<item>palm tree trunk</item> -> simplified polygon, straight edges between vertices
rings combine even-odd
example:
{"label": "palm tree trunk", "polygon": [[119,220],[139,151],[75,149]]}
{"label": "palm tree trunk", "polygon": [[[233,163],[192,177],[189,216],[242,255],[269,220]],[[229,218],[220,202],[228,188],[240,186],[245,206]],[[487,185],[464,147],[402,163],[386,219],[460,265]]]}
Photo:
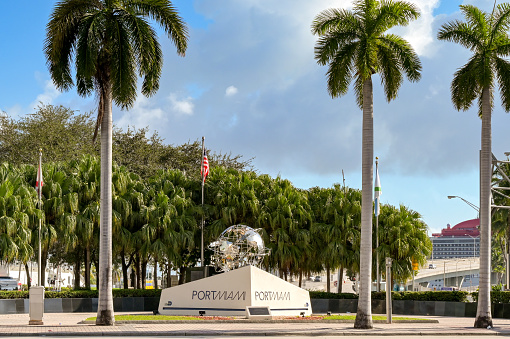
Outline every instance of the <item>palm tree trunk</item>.
{"label": "palm tree trunk", "polygon": [[125,252],[123,251],[121,251],[121,256],[120,254],[121,259],[121,263],[123,278],[123,283],[124,289],[128,289],[128,270],[129,264],[126,264],[125,259]]}
{"label": "palm tree trunk", "polygon": [[141,262],[141,287],[142,289],[146,289],[146,276],[147,266],[147,262],[148,261],[144,260],[142,261]]}
{"label": "palm tree trunk", "polygon": [[158,284],[157,267],[158,263],[157,261],[157,257],[155,257],[154,260],[153,280],[153,285],[154,289],[158,289]]}
{"label": "palm tree trunk", "polygon": [[343,287],[343,267],[342,264],[339,268],[338,278],[337,293],[342,293]]}
{"label": "palm tree trunk", "polygon": [[29,291],[31,287],[31,280],[30,273],[28,265],[28,262],[25,262],[24,264],[27,277],[27,287]]}
{"label": "palm tree trunk", "polygon": [[101,125],[101,157],[100,222],[99,257],[98,287],[99,291],[96,325],[114,325],[114,315],[112,285],[112,183],[112,90],[110,81],[106,79],[100,95],[100,103],[103,114]]}
{"label": "palm tree trunk", "polygon": [[303,272],[301,268],[299,271],[299,286],[301,289],[302,285]]}
{"label": "palm tree trunk", "polygon": [[326,289],[329,294],[330,292],[330,268],[328,265],[326,268],[326,283],[327,289]]}
{"label": "palm tree trunk", "polygon": [[168,262],[166,266],[167,270],[167,273],[166,277],[167,281],[167,289],[168,287],[172,287],[171,284],[171,268],[169,263]]}
{"label": "palm tree trunk", "polygon": [[354,328],[365,329],[373,329],[371,309],[371,283],[372,261],[372,209],[373,159],[373,99],[372,78],[367,78],[363,84],[363,122],[362,145],[362,196],[361,219],[361,237],[360,260],[360,282],[358,306]]}
{"label": "palm tree trunk", "polygon": [[490,87],[485,87],[482,93],[482,117],[481,140],[480,165],[480,271],[479,294],[477,306],[477,312],[474,327],[479,328],[483,328],[492,327],[491,304],[490,293],[491,289],[490,277],[491,267],[490,263],[491,255],[491,192],[492,166],[491,135],[491,91]]}
{"label": "palm tree trunk", "polygon": [[180,285],[184,284],[185,280],[185,267],[183,266],[179,268],[179,279],[178,284]]}
{"label": "palm tree trunk", "polygon": [[90,270],[91,266],[90,255],[90,247],[87,246],[86,250],[85,251],[85,286],[88,290],[89,289],[91,288],[90,279]]}
{"label": "palm tree trunk", "polygon": [[[77,258],[74,264],[74,287],[75,289],[79,289],[80,287],[80,278],[81,260],[81,259],[78,253],[78,258]],[[79,252],[80,251],[76,252],[79,253]]]}
{"label": "palm tree trunk", "polygon": [[42,256],[41,263],[41,282],[42,286],[45,286],[46,273],[47,261],[48,252],[46,250],[42,250],[41,258]]}
{"label": "palm tree trunk", "polygon": [[142,271],[141,266],[142,268],[141,261],[139,255],[135,256],[137,257],[135,261],[136,269],[136,289],[141,289],[142,287]]}
{"label": "palm tree trunk", "polygon": [[96,269],[96,286],[99,286],[100,284],[99,271],[99,261],[90,260],[92,261],[90,262],[93,262]]}

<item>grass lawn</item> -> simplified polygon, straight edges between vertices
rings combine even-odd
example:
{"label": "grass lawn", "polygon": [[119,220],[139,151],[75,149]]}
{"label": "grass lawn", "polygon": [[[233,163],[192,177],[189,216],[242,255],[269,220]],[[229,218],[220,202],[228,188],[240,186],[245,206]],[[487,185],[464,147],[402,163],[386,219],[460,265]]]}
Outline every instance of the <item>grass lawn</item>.
{"label": "grass lawn", "polygon": [[[210,320],[217,320],[220,318],[223,320],[231,318],[229,317],[205,317],[183,316],[152,315],[116,315],[115,318],[116,321],[140,321],[163,320],[177,320],[181,321],[192,320],[201,320],[205,321]],[[314,319],[321,320],[321,319],[328,320],[355,320],[355,314],[351,315],[342,315],[320,316],[313,316]],[[424,318],[396,317],[392,317],[393,320],[404,320],[409,321],[424,320]],[[372,318],[374,320],[386,320],[388,317],[381,315],[373,315]],[[97,317],[91,317],[86,319],[86,321],[95,321]],[[299,317],[293,317],[293,319],[302,319]],[[305,317],[304,320],[309,317]],[[233,317],[230,319],[234,319]]]}
{"label": "grass lawn", "polygon": [[[115,321],[133,321],[166,320],[206,320],[202,317],[184,316],[177,316],[157,315],[115,315]],[[86,319],[86,321],[95,321],[97,317],[91,317]]]}

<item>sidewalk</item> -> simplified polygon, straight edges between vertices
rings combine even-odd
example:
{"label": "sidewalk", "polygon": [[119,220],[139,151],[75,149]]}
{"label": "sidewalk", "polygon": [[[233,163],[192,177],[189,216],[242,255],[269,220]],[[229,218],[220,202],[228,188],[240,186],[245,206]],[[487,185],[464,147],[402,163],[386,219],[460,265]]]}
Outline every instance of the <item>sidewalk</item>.
{"label": "sidewalk", "polygon": [[510,335],[510,319],[493,319],[494,329],[473,329],[474,318],[430,317],[421,317],[429,319],[436,319],[440,323],[396,323],[390,324],[374,323],[374,328],[370,330],[355,330],[352,323],[315,322],[291,323],[263,322],[254,323],[241,320],[237,322],[221,322],[205,321],[201,323],[186,323],[182,322],[149,324],[118,324],[114,326],[100,326],[79,323],[87,318],[96,316],[96,313],[46,313],[44,317],[44,325],[34,326],[29,324],[29,314],[0,315],[0,336],[100,336],[104,335],[117,336],[256,336],[311,335],[315,336],[346,335],[435,335],[447,335],[458,334],[475,336],[488,335]]}

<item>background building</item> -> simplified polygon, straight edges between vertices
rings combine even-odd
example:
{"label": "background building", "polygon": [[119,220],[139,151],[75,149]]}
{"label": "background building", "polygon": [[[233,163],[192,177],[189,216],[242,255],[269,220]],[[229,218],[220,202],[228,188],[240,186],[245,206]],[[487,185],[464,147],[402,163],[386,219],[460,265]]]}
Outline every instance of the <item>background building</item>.
{"label": "background building", "polygon": [[479,228],[479,219],[472,219],[460,223],[451,228],[449,224],[439,233],[432,234],[431,240],[433,245],[432,259],[462,258],[479,257],[480,235]]}

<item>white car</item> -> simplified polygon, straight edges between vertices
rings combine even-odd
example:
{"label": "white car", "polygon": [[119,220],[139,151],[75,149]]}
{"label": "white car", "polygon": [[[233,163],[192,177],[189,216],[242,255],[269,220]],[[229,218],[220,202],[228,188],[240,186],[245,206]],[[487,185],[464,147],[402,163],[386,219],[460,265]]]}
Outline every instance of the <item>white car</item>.
{"label": "white car", "polygon": [[18,290],[18,280],[7,276],[0,276],[0,290]]}

